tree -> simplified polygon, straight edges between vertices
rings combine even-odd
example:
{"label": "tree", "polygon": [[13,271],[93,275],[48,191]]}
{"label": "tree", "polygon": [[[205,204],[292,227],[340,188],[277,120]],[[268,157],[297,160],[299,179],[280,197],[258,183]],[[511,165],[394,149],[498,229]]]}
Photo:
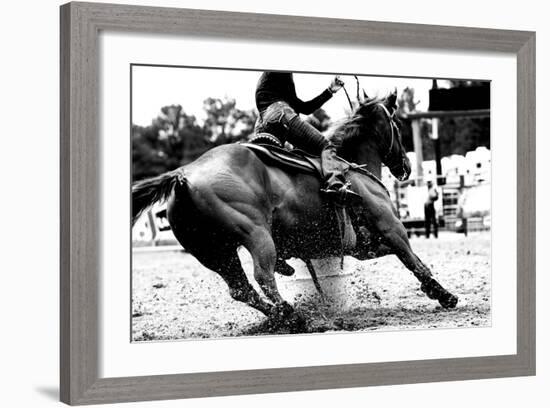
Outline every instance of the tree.
{"label": "tree", "polygon": [[137,180],[154,176],[173,169],[196,159],[207,150],[217,145],[243,140],[247,138],[253,131],[256,118],[255,112],[237,109],[235,99],[226,99],[208,98],[203,102],[207,120],[201,125],[195,116],[186,114],[181,105],[173,105],[161,107],[159,116],[153,119],[150,126],[144,127],[132,125],[132,161],[133,179]]}
{"label": "tree", "polygon": [[306,121],[314,127],[321,132],[326,131],[330,127],[332,122],[330,117],[324,109],[320,108],[307,117]]}
{"label": "tree", "polygon": [[208,140],[215,145],[229,143],[242,140],[246,138],[252,133],[257,116],[253,110],[246,111],[236,108],[236,103],[235,99],[228,98],[222,99],[209,97],[203,102],[203,107],[207,116],[205,122],[205,128],[208,134]]}
{"label": "tree", "polygon": [[171,105],[162,108],[159,116],[153,120],[149,127],[132,126],[132,164],[134,180],[151,177],[176,168],[183,163],[191,161],[206,150],[208,145],[205,139],[205,132],[198,124],[195,116],[186,114],[180,105]]}

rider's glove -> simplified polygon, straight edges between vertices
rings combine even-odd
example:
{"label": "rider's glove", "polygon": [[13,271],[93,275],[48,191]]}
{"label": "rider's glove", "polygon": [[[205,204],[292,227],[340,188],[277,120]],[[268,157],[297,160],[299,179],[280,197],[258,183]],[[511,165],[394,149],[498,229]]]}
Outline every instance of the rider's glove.
{"label": "rider's glove", "polygon": [[334,94],[335,93],[343,87],[344,83],[340,78],[339,76],[335,76],[328,88],[329,91]]}

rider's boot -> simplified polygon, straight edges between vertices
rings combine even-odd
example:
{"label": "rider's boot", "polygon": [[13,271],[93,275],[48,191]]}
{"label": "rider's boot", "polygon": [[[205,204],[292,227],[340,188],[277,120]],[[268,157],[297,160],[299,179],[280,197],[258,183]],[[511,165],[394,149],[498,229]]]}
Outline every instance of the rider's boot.
{"label": "rider's boot", "polygon": [[339,205],[359,204],[363,201],[360,196],[349,188],[349,183],[346,182],[345,175],[348,166],[336,157],[336,147],[325,138],[319,131],[309,124],[301,120],[298,114],[285,102],[279,101],[270,105],[262,115],[263,121],[262,125],[269,132],[277,135],[283,144],[287,141],[296,147],[310,153],[321,155],[321,172],[326,185],[321,191],[329,199]]}
{"label": "rider's boot", "polygon": [[347,165],[336,157],[336,148],[333,143],[328,143],[321,153],[321,166],[324,179],[327,186],[320,191],[331,200],[342,205],[359,205],[363,202],[361,196],[348,188],[349,184],[345,178],[345,173],[347,169]]}
{"label": "rider's boot", "polygon": [[303,121],[296,114],[287,122],[288,132],[288,141],[297,147],[309,152],[320,154],[321,158],[321,172],[326,185],[321,191],[326,197],[338,204],[347,205],[360,204],[362,201],[361,196],[351,190],[345,178],[345,173],[349,166],[337,158],[336,151],[336,146],[327,140],[319,131],[309,124]]}

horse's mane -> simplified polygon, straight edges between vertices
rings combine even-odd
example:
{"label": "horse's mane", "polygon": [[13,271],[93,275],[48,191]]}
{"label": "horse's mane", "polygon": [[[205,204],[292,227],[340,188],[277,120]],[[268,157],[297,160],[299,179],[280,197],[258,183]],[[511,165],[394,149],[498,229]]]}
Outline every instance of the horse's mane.
{"label": "horse's mane", "polygon": [[364,137],[365,128],[369,123],[375,107],[377,104],[385,102],[383,98],[373,98],[360,104],[355,108],[349,117],[339,120],[332,125],[327,132],[327,138],[337,146],[341,146],[343,151],[358,145],[360,136]]}

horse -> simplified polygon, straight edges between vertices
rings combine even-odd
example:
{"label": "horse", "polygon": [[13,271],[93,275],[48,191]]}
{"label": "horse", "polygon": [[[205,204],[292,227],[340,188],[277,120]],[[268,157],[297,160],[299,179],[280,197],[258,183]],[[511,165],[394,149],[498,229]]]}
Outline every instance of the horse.
{"label": "horse", "polygon": [[[274,275],[275,269],[281,260],[295,257],[306,261],[341,255],[341,240],[332,204],[320,195],[321,182],[319,177],[305,172],[290,172],[261,160],[252,150],[241,144],[227,144],[210,149],[191,163],[153,178],[134,183],[132,190],[132,218],[134,222],[141,213],[157,201],[166,200],[168,221],[178,242],[205,267],[219,274],[228,286],[230,295],[234,300],[243,302],[275,321],[287,322],[298,327],[305,325],[304,320],[279,293]],[[360,101],[351,114],[334,128],[329,137],[337,146],[338,156],[358,166],[352,166],[346,175],[352,189],[362,197],[362,203],[350,209],[354,216],[357,233],[356,246],[345,253],[360,260],[394,254],[419,281],[421,290],[431,299],[437,300],[445,308],[454,308],[459,300],[437,281],[430,270],[412,250],[405,228],[399,218],[388,192],[380,180],[382,163],[386,165],[396,178],[404,181],[410,174],[410,163],[406,155],[395,116],[397,96],[395,92],[385,98],[376,98]],[[265,296],[261,296],[248,281],[236,251],[242,246],[247,249],[253,261],[253,275]]]}

